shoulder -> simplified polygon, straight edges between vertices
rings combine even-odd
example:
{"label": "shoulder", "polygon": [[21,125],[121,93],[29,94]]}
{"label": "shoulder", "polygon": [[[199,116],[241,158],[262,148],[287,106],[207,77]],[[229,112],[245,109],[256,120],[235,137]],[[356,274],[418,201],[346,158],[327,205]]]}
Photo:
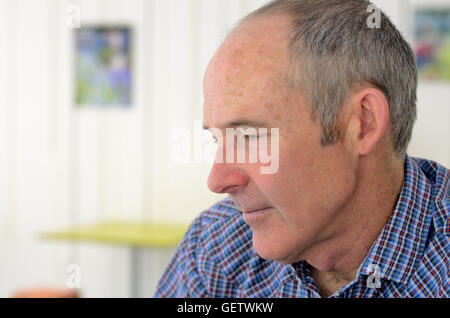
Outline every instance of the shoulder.
{"label": "shoulder", "polygon": [[418,167],[418,172],[424,175],[431,188],[431,201],[432,229],[429,233],[430,241],[429,241],[424,255],[417,271],[421,275],[416,275],[412,282],[416,293],[436,297],[450,297],[450,215],[450,171],[445,167],[433,161],[417,158],[411,158]]}
{"label": "shoulder", "polygon": [[220,271],[223,276],[232,281],[239,281],[239,275],[243,273],[243,270],[247,261],[256,255],[252,247],[252,233],[250,228],[243,220],[240,212],[235,206],[232,199],[228,198],[219,202],[202,213],[194,222],[192,226],[195,230],[196,254],[197,264],[200,271],[205,274],[204,277],[210,277],[212,272]]}
{"label": "shoulder", "polygon": [[442,231],[433,232],[432,240],[429,242],[425,252],[408,286],[408,295],[415,297],[450,297],[450,261],[449,257],[450,253],[450,241],[449,237],[444,235]]}
{"label": "shoulder", "polygon": [[231,199],[228,198],[219,202],[201,213],[192,223],[179,245],[175,254],[158,284],[156,297],[239,297],[241,283],[245,280],[246,274],[250,260],[257,256],[252,247],[252,233],[247,224],[242,220],[241,213],[234,205]]}
{"label": "shoulder", "polygon": [[240,218],[241,213],[235,206],[231,198],[227,198],[218,202],[212,206],[202,212],[194,221],[192,225],[200,228],[204,230],[210,229],[212,227],[217,224],[232,221],[238,222]]}
{"label": "shoulder", "polygon": [[448,168],[433,161],[419,158],[411,158],[416,164],[420,173],[424,175],[431,186],[432,191],[431,193],[433,205],[432,209],[433,215],[433,224],[436,232],[440,232],[450,240],[450,172]]}

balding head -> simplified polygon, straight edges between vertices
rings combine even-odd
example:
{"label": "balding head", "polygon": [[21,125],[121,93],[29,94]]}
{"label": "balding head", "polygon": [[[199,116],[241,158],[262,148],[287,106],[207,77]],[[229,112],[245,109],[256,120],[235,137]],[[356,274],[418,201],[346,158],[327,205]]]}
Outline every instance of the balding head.
{"label": "balding head", "polygon": [[256,93],[254,89],[246,90],[258,84],[261,80],[265,80],[267,86],[279,85],[281,81],[285,82],[288,66],[288,53],[290,20],[287,16],[275,15],[268,18],[253,19],[240,25],[230,33],[213,57],[206,71],[204,81],[204,96],[215,95],[219,92],[241,98],[244,91]]}
{"label": "balding head", "polygon": [[306,94],[311,105],[314,118],[321,123],[323,131],[322,142],[323,146],[332,145],[338,140],[340,135],[338,117],[349,91],[357,84],[362,84],[379,89],[385,96],[389,105],[389,118],[391,126],[391,146],[400,158],[403,158],[410,140],[416,116],[416,103],[417,73],[414,55],[410,47],[386,15],[380,12],[379,28],[374,28],[370,23],[374,7],[368,0],[274,0],[244,18],[237,28],[257,19],[267,21],[266,26],[270,26],[269,17],[275,16],[288,17],[285,21],[290,21],[287,32],[291,36],[288,44],[290,61],[288,81],[293,83]]}

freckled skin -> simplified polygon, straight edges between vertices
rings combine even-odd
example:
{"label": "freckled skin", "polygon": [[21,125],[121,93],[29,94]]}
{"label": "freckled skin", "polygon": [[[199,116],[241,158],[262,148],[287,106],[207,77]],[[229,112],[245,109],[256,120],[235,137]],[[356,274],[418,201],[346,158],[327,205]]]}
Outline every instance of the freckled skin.
{"label": "freckled skin", "polygon": [[[288,89],[286,78],[288,67],[288,30],[290,21],[284,16],[271,16],[244,24],[232,33],[218,50],[211,61],[204,78],[204,121],[207,126],[220,128],[237,118],[245,118],[267,122],[270,127],[279,128],[279,170],[276,174],[264,175],[260,173],[261,164],[214,163],[208,181],[208,186],[213,192],[228,193],[241,211],[270,207],[263,216],[249,223],[253,233],[253,246],[261,257],[288,264],[304,259],[321,271],[351,272],[362,260],[381,227],[387,220],[397,189],[403,177],[395,176],[395,191],[382,195],[385,202],[375,208],[387,210],[375,220],[369,216],[374,210],[374,202],[380,203],[380,195],[373,191],[372,182],[387,173],[376,154],[362,158],[340,141],[333,146],[321,147],[321,126],[312,120],[310,107],[303,93],[298,89]],[[386,142],[382,140],[379,144],[386,146]],[[367,231],[369,224],[374,230]]]}

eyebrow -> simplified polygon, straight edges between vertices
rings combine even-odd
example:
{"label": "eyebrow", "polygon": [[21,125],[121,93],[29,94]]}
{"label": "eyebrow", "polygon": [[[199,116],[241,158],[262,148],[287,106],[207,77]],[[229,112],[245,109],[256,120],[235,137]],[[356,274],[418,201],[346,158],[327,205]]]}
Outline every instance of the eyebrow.
{"label": "eyebrow", "polygon": [[[267,128],[270,126],[266,123],[261,121],[242,119],[238,119],[230,122],[228,124],[224,125],[224,128],[230,128],[246,126],[250,127]],[[206,125],[207,124],[203,124],[203,129],[207,130],[211,128]]]}

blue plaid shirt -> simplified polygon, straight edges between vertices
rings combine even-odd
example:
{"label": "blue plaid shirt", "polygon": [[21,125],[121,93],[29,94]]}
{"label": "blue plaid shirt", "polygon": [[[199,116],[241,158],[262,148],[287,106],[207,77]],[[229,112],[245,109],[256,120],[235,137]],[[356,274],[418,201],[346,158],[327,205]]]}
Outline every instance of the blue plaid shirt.
{"label": "blue plaid shirt", "polygon": [[[395,209],[388,222],[370,249],[368,254],[360,266],[354,279],[349,283],[335,292],[331,297],[450,297],[450,222],[450,199],[449,170],[434,162],[405,156],[405,177],[402,190]],[[312,277],[307,263],[303,261],[290,265],[284,265],[277,262],[263,259],[256,254],[252,246],[252,231],[242,219],[241,212],[237,210],[231,199],[227,198],[201,214],[193,223],[185,235],[174,256],[159,282],[155,297],[262,297],[320,297],[319,290]]]}

